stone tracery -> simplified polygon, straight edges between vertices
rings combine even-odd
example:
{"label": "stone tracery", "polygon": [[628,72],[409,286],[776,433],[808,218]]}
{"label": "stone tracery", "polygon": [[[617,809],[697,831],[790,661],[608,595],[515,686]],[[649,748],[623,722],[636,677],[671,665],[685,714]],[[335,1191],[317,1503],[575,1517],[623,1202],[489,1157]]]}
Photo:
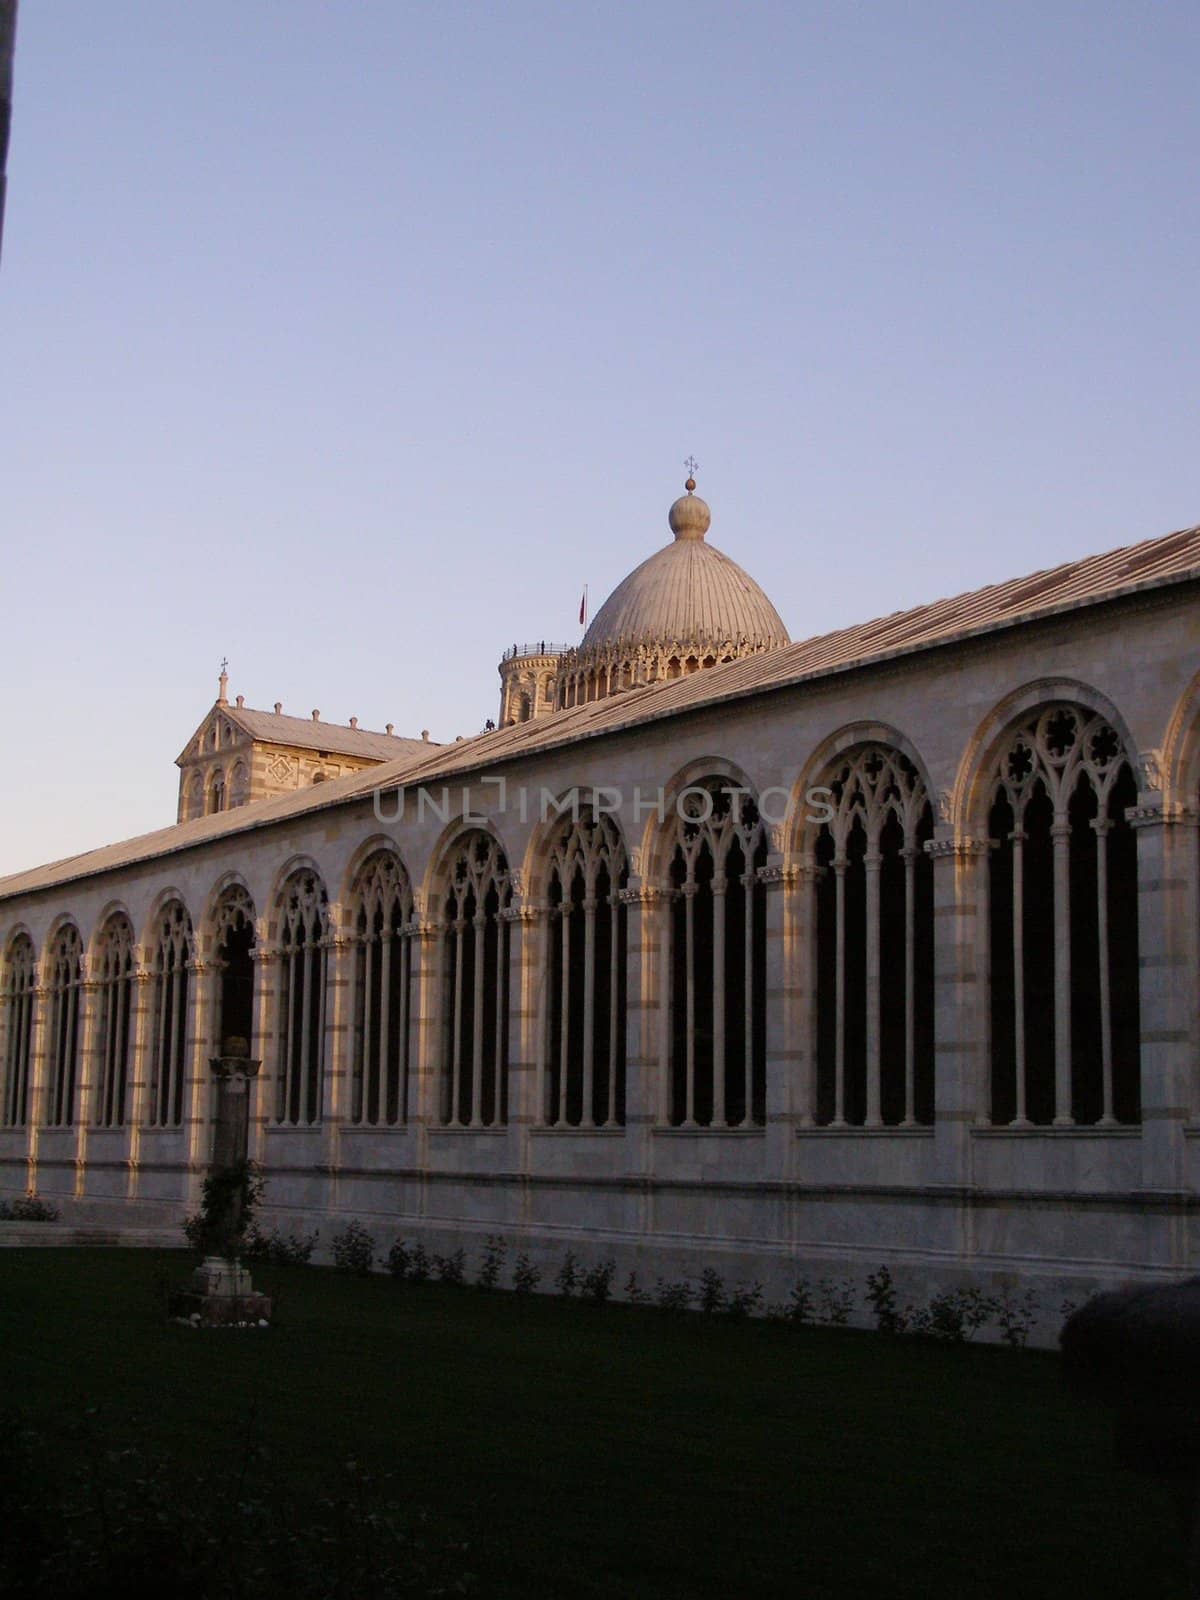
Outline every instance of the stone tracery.
{"label": "stone tracery", "polygon": [[758,873],[766,865],[767,845],[765,831],[753,796],[725,779],[712,777],[693,784],[681,794],[672,828],[672,846],[668,871],[671,897],[672,1032],[667,1121],[679,1127],[751,1127],[764,1121],[765,902]]}
{"label": "stone tracery", "polygon": [[[1132,762],[1117,731],[1102,716],[1060,701],[1024,719],[1007,734],[991,765],[989,827],[991,839],[990,912],[992,995],[992,1118],[1011,1124],[1096,1122],[1105,1125],[1137,1120],[1137,949],[1136,842],[1124,812],[1138,797]],[[1052,1028],[1037,1026],[1040,1017],[1052,1018]]]}
{"label": "stone tracery", "polygon": [[507,1119],[507,1039],[509,996],[508,963],[508,925],[503,915],[514,893],[507,859],[496,838],[485,832],[473,829],[454,842],[446,868],[448,882],[443,903],[443,1093],[441,1117],[445,1125],[476,1128],[501,1126]]}
{"label": "stone tracery", "polygon": [[823,782],[832,795],[833,818],[821,824],[815,840],[817,935],[816,1029],[818,1121],[834,1126],[912,1126],[933,1120],[932,889],[930,863],[923,846],[932,836],[932,810],[924,782],[911,759],[890,746],[868,742],[837,762]]}
{"label": "stone tracery", "polygon": [[359,872],[355,885],[353,921],[355,952],[354,1048],[351,1091],[351,1121],[371,1125],[393,1125],[406,1121],[409,1056],[409,1012],[411,981],[411,940],[408,936],[414,905],[411,883],[397,853],[388,849],[372,853]]}
{"label": "stone tracery", "polygon": [[549,919],[546,975],[549,983],[543,1114],[546,1124],[562,1127],[616,1127],[624,1120],[625,990],[626,910],[619,897],[630,876],[620,833],[610,817],[590,809],[561,821],[550,847],[548,883]]}

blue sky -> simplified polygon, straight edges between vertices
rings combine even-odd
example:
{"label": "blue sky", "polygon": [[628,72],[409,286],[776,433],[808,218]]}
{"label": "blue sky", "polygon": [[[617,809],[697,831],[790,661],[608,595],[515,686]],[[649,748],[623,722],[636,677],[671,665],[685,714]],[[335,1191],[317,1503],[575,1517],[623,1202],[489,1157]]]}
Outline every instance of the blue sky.
{"label": "blue sky", "polygon": [[694,451],[716,542],[765,585],[796,638],[1200,520],[1197,432],[1200,10],[1193,4],[1006,3],[411,4],[404,0],[26,0],[20,11],[0,303],[0,512],[8,698],[0,873],[173,821],[179,751],[214,697],[221,656],[246,702],[449,739],[496,715],[498,655],[515,638],[575,639],[582,584],[595,603],[669,535],[664,518]]}

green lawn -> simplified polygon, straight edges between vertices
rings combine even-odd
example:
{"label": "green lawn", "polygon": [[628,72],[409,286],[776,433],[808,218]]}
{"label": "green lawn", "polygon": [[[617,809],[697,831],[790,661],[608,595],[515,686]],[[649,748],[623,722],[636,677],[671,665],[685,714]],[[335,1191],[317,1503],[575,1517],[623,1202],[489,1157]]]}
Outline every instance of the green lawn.
{"label": "green lawn", "polygon": [[267,1333],[197,1332],[164,1323],[156,1283],[185,1276],[190,1259],[164,1252],[0,1250],[0,1347],[5,1398],[67,1451],[81,1412],[95,1406],[106,1443],[138,1438],[192,1466],[232,1461],[250,1422],[270,1452],[272,1481],[289,1497],[317,1496],[349,1458],[392,1473],[413,1506],[469,1541],[479,1594],[511,1596],[918,1597],[1079,1598],[1179,1596],[1174,1526],[1165,1489],[1112,1467],[1109,1419],[1061,1392],[1056,1357],[984,1347],[943,1347],[847,1332],[719,1322],[652,1311],[342,1277],[326,1269],[256,1269],[256,1284],[277,1296],[277,1325]]}

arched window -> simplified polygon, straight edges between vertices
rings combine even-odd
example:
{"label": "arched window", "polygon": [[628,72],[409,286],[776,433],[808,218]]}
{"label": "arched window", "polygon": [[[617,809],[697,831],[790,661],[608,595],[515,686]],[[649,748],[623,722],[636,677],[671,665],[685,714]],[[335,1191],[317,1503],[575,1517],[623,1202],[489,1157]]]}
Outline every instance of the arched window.
{"label": "arched window", "polygon": [[68,1126],[73,1123],[78,1061],[79,1005],[82,982],[82,951],[79,933],[73,924],[68,923],[61,928],[52,941],[49,953],[47,996],[49,1004],[49,1094],[46,1120],[48,1126]]}
{"label": "arched window", "polygon": [[287,1125],[314,1124],[320,1120],[322,1107],[325,1014],[327,893],[318,875],[306,870],[292,874],[280,897],[280,973],[277,1047],[276,1120]]}
{"label": "arched window", "polygon": [[11,944],[5,966],[3,997],[4,1023],[4,1058],[5,1066],[2,1109],[3,1125],[13,1127],[25,1126],[28,1119],[30,1054],[32,1023],[36,984],[36,960],[33,945],[26,935],[18,934]]}
{"label": "arched window", "polygon": [[894,748],[872,743],[858,748],[825,778],[835,815],[819,829],[815,849],[817,913],[817,1122],[830,1125],[909,1126],[933,1121],[933,922],[932,863],[922,847],[932,836],[932,811],[923,782],[912,762]]}
{"label": "arched window", "polygon": [[188,781],[185,820],[190,820],[204,814],[204,786],[202,776],[198,773],[194,773]]}
{"label": "arched window", "polygon": [[217,969],[220,975],[217,1025],[213,1042],[218,1054],[227,1054],[227,1040],[235,1038],[251,1042],[253,1029],[254,952],[256,943],[255,926],[255,907],[247,891],[239,884],[231,884],[220,896],[214,912],[214,931]]}
{"label": "arched window", "polygon": [[226,803],[225,777],[222,770],[218,768],[211,775],[209,783],[206,810],[207,814],[221,813],[225,809]]}
{"label": "arched window", "polygon": [[1136,803],[1137,785],[1119,734],[1101,717],[1074,705],[1058,704],[1044,709],[1008,734],[993,768],[989,793],[992,1116],[1000,1124],[1136,1123],[1139,1119],[1139,1026],[1136,840],[1124,811]]}
{"label": "arched window", "polygon": [[765,902],[757,871],[767,862],[764,831],[754,799],[725,780],[713,777],[684,791],[679,801],[670,874],[672,893],[672,1016],[669,1120],[674,1126],[751,1126],[765,1121]]}
{"label": "arched window", "polygon": [[229,795],[229,804],[230,808],[238,807],[246,804],[250,798],[250,783],[248,770],[244,762],[240,760],[235,763],[231,777]]}
{"label": "arched window", "polygon": [[552,845],[548,895],[551,911],[548,957],[548,1039],[544,1118],[550,1125],[591,1127],[619,1126],[624,1121],[626,910],[618,895],[628,880],[628,867],[620,835],[610,817],[592,812],[564,820]]}
{"label": "arched window", "polygon": [[479,1127],[503,1125],[507,1116],[508,938],[503,912],[512,898],[508,863],[498,843],[489,835],[476,830],[455,842],[449,870],[450,882],[443,907],[446,929],[443,946],[444,998],[443,1031],[446,1070],[442,1116],[446,1125]]}
{"label": "arched window", "polygon": [[153,994],[151,1017],[150,1075],[147,1120],[151,1126],[178,1126],[183,1122],[189,987],[189,961],[192,951],[192,924],[184,907],[177,900],[165,906],[157,919],[153,955]]}
{"label": "arched window", "polygon": [[392,851],[380,851],[365,862],[354,893],[357,904],[354,925],[357,943],[351,1120],[357,1123],[394,1125],[406,1121],[409,1054],[409,1014],[411,947],[406,931],[413,914],[413,898],[409,879],[399,858]]}
{"label": "arched window", "polygon": [[98,1072],[94,1120],[99,1127],[117,1127],[125,1122],[130,1059],[134,980],[134,935],[128,919],[121,913],[116,913],[106,922],[98,943],[94,975],[98,992],[96,1026]]}

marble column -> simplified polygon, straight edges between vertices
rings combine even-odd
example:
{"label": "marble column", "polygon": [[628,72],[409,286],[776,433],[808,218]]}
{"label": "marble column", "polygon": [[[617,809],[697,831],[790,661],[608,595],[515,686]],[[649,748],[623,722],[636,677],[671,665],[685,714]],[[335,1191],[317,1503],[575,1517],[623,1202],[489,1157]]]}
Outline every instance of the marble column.
{"label": "marble column", "polygon": [[795,1126],[811,1120],[815,1104],[811,1103],[803,1073],[806,1054],[805,1022],[803,1002],[808,952],[802,946],[802,931],[811,896],[807,877],[779,851],[773,851],[755,876],[765,896],[765,1090],[766,1142],[765,1175],[775,1179],[792,1177],[796,1164]]}
{"label": "marble column", "polygon": [[[668,938],[669,899],[633,874],[618,896],[626,908],[626,1030],[625,1117],[629,1175],[648,1176],[653,1166],[652,1135],[654,1127],[666,1119],[667,1092],[670,962],[663,945]],[[648,1225],[643,1200],[641,1227]]]}
{"label": "marble column", "polygon": [[987,842],[954,835],[948,826],[939,826],[925,848],[933,863],[934,1054],[935,1164],[937,1182],[964,1186],[972,1181],[970,1129],[979,1119],[983,1083],[987,1074],[987,1009],[990,1002],[988,973],[981,960],[981,906],[986,906]]}
{"label": "marble column", "polygon": [[150,1115],[150,1069],[153,1044],[153,1023],[154,969],[139,962],[133,971],[133,1008],[130,1024],[130,1061],[126,1111],[128,1135],[126,1195],[128,1199],[137,1199],[139,1187],[141,1140]]}
{"label": "marble column", "polygon": [[530,1131],[543,1121],[544,1028],[547,985],[544,952],[549,926],[549,907],[528,902],[518,893],[500,914],[508,930],[507,1105],[507,1145],[509,1170],[526,1175],[532,1170],[533,1155]]}
{"label": "marble column", "polygon": [[84,976],[77,986],[76,1055],[77,1066],[74,1105],[72,1113],[75,1126],[74,1182],[73,1187],[75,1199],[82,1198],[86,1190],[86,1175],[89,1135],[95,1116],[103,1042],[99,1037],[97,1018],[100,1007],[100,984],[87,977],[87,957],[82,959]]}
{"label": "marble column", "polygon": [[[1146,790],[1126,814],[1137,835],[1138,914],[1142,1146],[1142,1183],[1147,1190],[1180,1192],[1188,1185],[1185,1130],[1200,1111],[1196,1094],[1198,934],[1195,908],[1200,857],[1200,815],[1158,791]],[[1184,1218],[1176,1218],[1165,1264],[1182,1265],[1188,1260]]]}

